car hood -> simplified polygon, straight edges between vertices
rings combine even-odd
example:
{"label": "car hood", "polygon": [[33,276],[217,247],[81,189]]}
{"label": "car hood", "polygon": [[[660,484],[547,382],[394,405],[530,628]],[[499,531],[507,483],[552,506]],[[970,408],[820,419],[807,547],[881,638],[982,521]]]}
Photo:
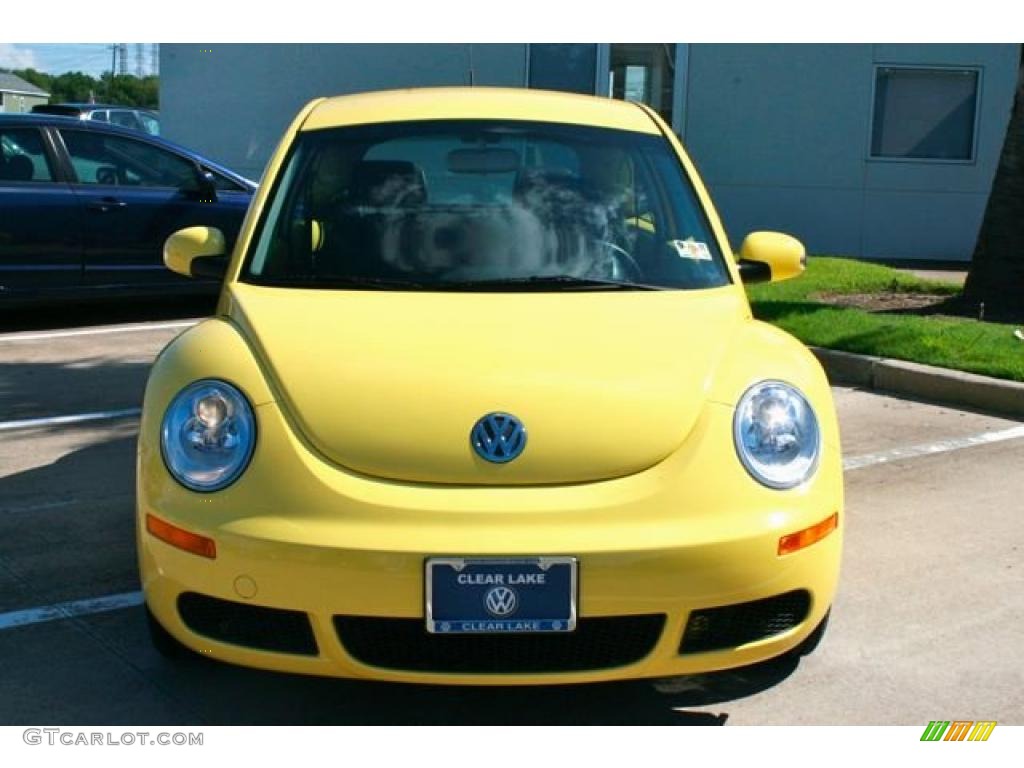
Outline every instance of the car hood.
{"label": "car hood", "polygon": [[[682,444],[704,406],[715,368],[737,326],[749,315],[741,293],[732,287],[698,291],[611,291],[543,293],[479,293],[304,290],[231,285],[229,311],[251,345],[287,418],[308,444],[332,463],[364,474],[404,481],[471,485],[572,483],[629,475],[658,463]],[[529,437],[521,456],[507,463],[491,463],[477,456],[469,436],[476,421],[490,412],[510,413],[520,419]]]}

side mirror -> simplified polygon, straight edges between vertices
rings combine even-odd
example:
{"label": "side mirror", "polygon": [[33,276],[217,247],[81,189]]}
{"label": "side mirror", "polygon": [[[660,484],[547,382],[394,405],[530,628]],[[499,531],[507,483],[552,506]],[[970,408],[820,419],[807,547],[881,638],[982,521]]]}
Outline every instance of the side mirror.
{"label": "side mirror", "polygon": [[214,175],[209,171],[204,169],[197,164],[194,169],[194,185],[186,187],[185,191],[194,195],[202,202],[216,202],[217,198],[216,181]]}
{"label": "side mirror", "polygon": [[226,273],[228,264],[228,256],[224,235],[219,229],[202,226],[194,226],[177,231],[165,241],[163,253],[164,263],[172,271],[187,277],[198,277],[222,279]]}
{"label": "side mirror", "polygon": [[806,265],[806,250],[800,241],[786,234],[766,231],[752,233],[742,242],[738,264],[741,277],[744,283],[771,282],[784,280],[801,275]]}

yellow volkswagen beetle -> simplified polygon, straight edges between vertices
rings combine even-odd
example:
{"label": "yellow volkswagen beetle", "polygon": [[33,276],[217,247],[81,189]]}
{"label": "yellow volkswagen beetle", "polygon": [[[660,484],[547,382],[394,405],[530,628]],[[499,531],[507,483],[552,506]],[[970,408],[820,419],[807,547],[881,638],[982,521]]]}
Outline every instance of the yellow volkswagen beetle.
{"label": "yellow volkswagen beetle", "polygon": [[425,683],[496,684],[568,683],[705,672],[811,650],[821,636],[837,583],[841,544],[842,477],[837,423],[826,377],[810,352],[791,337],[752,318],[742,282],[793,277],[802,271],[804,248],[785,234],[754,233],[734,256],[706,191],[677,139],[654,112],[641,104],[539,91],[469,88],[373,93],[313,101],[298,114],[276,150],[233,250],[216,229],[190,227],[165,243],[166,265],[183,274],[225,276],[217,314],[178,336],[155,361],[145,394],[138,457],[138,543],[142,581],[155,645],[169,655],[191,650],[228,662],[290,672]]}

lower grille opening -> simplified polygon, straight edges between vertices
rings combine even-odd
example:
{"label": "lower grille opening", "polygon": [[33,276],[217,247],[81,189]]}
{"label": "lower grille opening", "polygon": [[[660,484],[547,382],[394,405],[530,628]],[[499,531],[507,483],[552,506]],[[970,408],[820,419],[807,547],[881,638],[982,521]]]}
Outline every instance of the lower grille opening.
{"label": "lower grille opening", "polygon": [[680,648],[680,654],[703,652],[731,648],[747,643],[777,635],[795,627],[807,618],[810,608],[811,600],[809,592],[801,589],[779,595],[750,602],[693,611],[689,617]]}
{"label": "lower grille opening", "polygon": [[196,633],[218,641],[262,650],[314,656],[319,654],[308,616],[304,612],[252,605],[223,600],[196,593],[186,592],[178,597],[178,610],[184,624]]}
{"label": "lower grille opening", "polygon": [[427,672],[499,674],[584,671],[624,666],[641,660],[653,650],[661,635],[665,622],[663,614],[611,617],[580,618],[574,632],[534,634],[431,634],[426,631],[423,619],[334,616],[334,624],[342,645],[353,658],[364,664],[384,668]]}

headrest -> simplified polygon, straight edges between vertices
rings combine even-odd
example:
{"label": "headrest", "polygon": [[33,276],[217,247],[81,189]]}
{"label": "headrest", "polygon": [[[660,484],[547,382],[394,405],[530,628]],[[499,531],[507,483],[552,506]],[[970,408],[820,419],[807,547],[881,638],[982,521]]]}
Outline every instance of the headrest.
{"label": "headrest", "polygon": [[363,161],[355,166],[353,174],[353,189],[355,201],[359,204],[381,206],[394,206],[417,205],[426,202],[427,197],[426,178],[421,168],[409,161],[385,161]]}
{"label": "headrest", "polygon": [[11,181],[31,181],[34,175],[34,167],[30,159],[23,155],[13,155],[7,162],[0,166],[0,175],[3,179]]}
{"label": "headrest", "polygon": [[563,169],[541,168],[526,168],[519,171],[515,183],[515,194],[522,196],[552,192],[570,191],[577,194],[582,193],[582,186],[581,179],[570,171]]}

